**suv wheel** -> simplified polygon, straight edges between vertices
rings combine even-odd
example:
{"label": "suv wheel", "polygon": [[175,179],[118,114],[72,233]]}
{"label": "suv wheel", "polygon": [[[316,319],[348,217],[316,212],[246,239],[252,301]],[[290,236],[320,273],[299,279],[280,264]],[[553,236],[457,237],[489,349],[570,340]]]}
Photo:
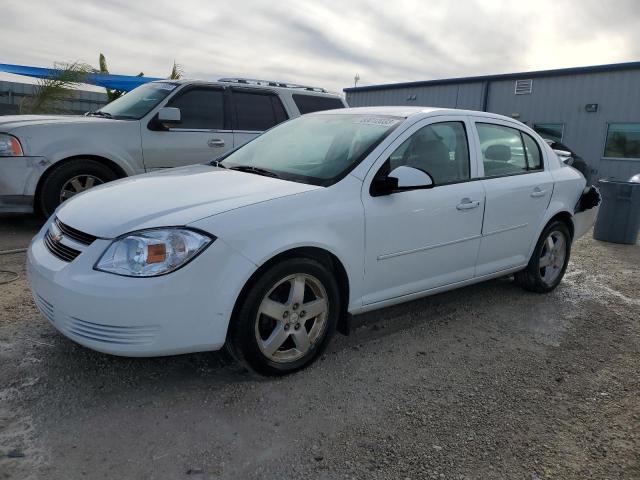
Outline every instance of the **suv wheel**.
{"label": "suv wheel", "polygon": [[78,159],[62,163],[51,170],[43,181],[40,192],[39,205],[41,212],[48,218],[62,202],[92,187],[117,179],[116,173],[108,167],[98,161],[90,159]]}
{"label": "suv wheel", "polygon": [[325,348],[335,329],[340,310],[340,300],[337,284],[331,272],[317,261],[305,258],[297,258],[284,261],[267,270],[250,289],[244,298],[235,319],[230,336],[230,347],[233,355],[252,370],[265,375],[285,375],[311,364]]}

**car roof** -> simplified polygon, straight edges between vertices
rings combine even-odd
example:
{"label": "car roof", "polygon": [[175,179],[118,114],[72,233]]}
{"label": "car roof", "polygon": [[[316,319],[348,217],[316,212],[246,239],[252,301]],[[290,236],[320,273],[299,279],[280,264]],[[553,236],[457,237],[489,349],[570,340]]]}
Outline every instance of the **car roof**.
{"label": "car roof", "polygon": [[355,114],[370,115],[393,116],[407,118],[417,116],[422,116],[426,117],[431,116],[453,115],[458,116],[462,115],[479,116],[517,123],[522,123],[510,117],[488,112],[468,110],[437,107],[422,107],[400,106],[377,106],[375,107],[354,107],[332,110],[327,110],[313,113],[316,115],[327,114]]}

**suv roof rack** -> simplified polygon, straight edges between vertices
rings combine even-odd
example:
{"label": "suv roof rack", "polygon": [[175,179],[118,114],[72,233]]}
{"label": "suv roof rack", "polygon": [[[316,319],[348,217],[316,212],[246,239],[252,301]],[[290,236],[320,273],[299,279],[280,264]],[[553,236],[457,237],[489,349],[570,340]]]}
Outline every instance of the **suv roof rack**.
{"label": "suv roof rack", "polygon": [[270,80],[232,77],[219,78],[219,82],[236,83],[251,85],[267,86],[296,89],[301,89],[318,92],[326,93],[328,92],[324,88],[295,84]]}

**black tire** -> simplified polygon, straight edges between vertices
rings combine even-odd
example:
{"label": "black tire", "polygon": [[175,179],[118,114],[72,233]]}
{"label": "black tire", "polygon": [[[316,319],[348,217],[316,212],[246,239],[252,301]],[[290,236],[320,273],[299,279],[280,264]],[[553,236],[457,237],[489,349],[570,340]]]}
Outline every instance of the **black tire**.
{"label": "black tire", "polygon": [[[523,270],[515,274],[516,283],[526,290],[538,293],[548,293],[555,289],[561,281],[566,270],[570,256],[571,246],[571,237],[569,229],[565,223],[561,221],[552,221],[543,231],[537,243],[527,267]],[[551,267],[540,267],[541,256],[546,253],[545,243],[550,236],[557,233],[564,236],[565,246],[564,261],[555,278],[551,281],[546,281],[543,277],[543,269]]]}
{"label": "black tire", "polygon": [[43,181],[39,192],[38,205],[41,213],[48,218],[60,204],[60,197],[63,187],[71,180],[75,177],[87,175],[94,177],[103,183],[115,180],[119,177],[111,168],[93,159],[74,159],[55,166],[47,173]]}
{"label": "black tire", "polygon": [[[299,370],[311,364],[323,351],[335,331],[338,318],[341,310],[339,289],[332,272],[319,262],[308,258],[292,258],[284,261],[273,266],[262,274],[241,299],[231,324],[227,345],[230,352],[238,361],[259,374],[270,376],[282,376]],[[261,303],[270,291],[284,279],[293,275],[307,275],[320,282],[326,293],[328,305],[321,332],[303,357],[290,361],[274,361],[263,352],[258,344],[257,324],[265,319],[262,315],[258,316]],[[295,340],[290,336],[280,349],[286,349],[286,342]],[[305,283],[305,292],[310,293]],[[294,334],[292,329],[287,335]],[[307,328],[303,322],[302,328]],[[271,321],[271,316],[266,319]]]}

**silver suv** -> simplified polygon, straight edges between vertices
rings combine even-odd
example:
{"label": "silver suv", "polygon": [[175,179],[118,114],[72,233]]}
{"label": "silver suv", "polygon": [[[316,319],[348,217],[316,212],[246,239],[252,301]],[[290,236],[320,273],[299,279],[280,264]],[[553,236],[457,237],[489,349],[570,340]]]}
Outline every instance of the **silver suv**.
{"label": "silver suv", "polygon": [[185,80],[156,81],[141,86],[100,109],[82,116],[14,116],[0,117],[0,213],[40,211],[49,216],[61,202],[93,186],[123,177],[160,169],[206,162],[246,143],[264,131],[283,121],[306,113],[347,107],[343,97],[320,88],[271,81],[236,78],[223,78],[216,82]]}

